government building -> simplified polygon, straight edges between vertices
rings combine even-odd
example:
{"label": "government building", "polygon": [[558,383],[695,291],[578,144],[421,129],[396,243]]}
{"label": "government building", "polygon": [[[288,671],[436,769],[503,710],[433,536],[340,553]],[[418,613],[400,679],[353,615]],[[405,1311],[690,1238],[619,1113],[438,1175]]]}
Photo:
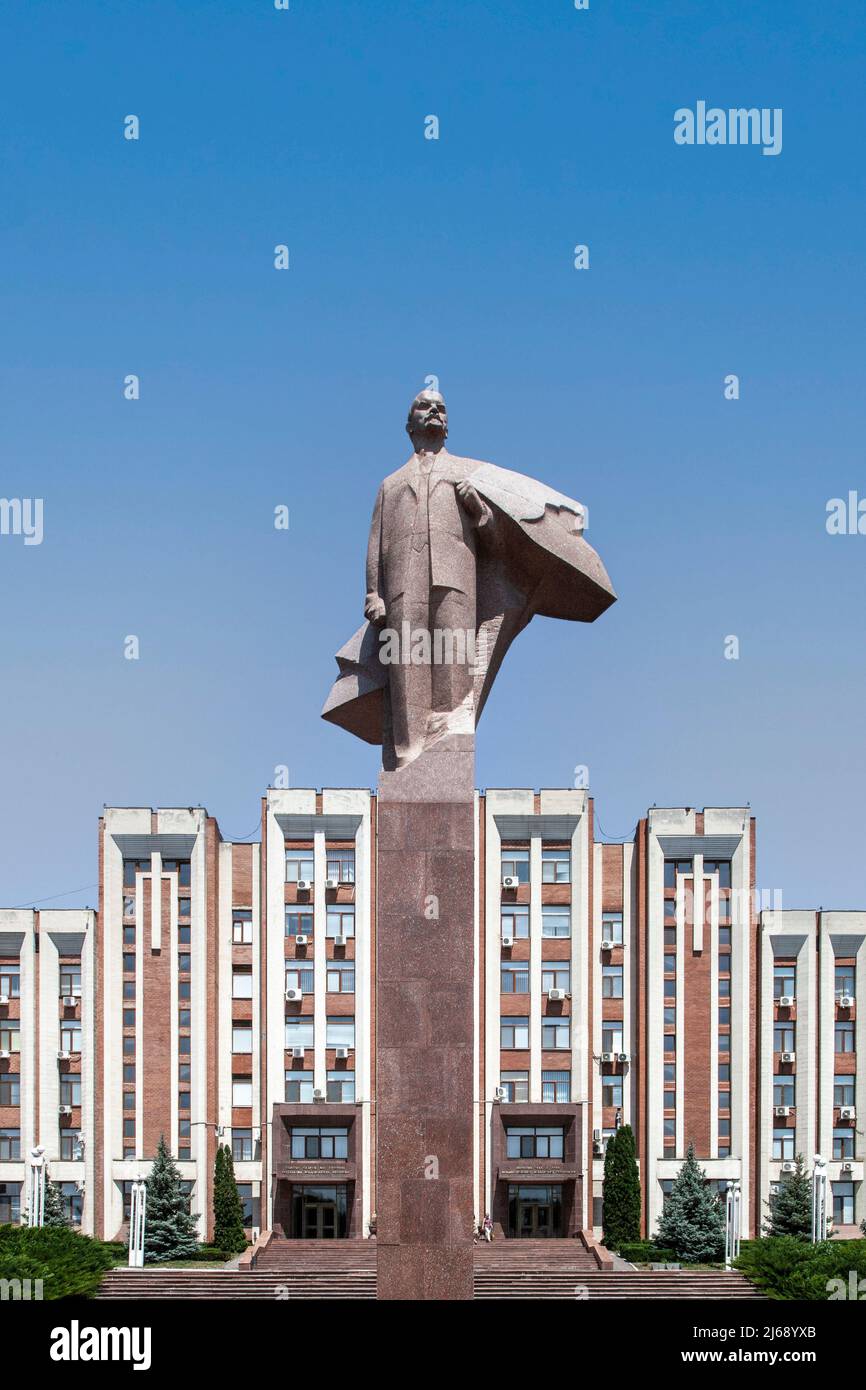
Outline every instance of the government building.
{"label": "government building", "polygon": [[[645,1231],[650,1235],[690,1142],[713,1185],[741,1184],[744,1237],[758,1234],[771,1188],[799,1155],[825,1157],[835,1230],[854,1235],[865,1214],[863,1121],[866,1116],[866,1029],[857,1005],[866,998],[866,911],[781,911],[756,893],[756,824],[748,808],[651,809],[626,845],[596,841],[593,799],[586,790],[490,790],[476,797],[474,913],[474,1090],[453,1105],[473,1107],[475,1215],[489,1213],[502,1238],[561,1238],[601,1230],[604,1145],[620,1123],[636,1132]],[[104,1239],[125,1233],[132,1180],[146,1175],[161,1133],[177,1159],[204,1240],[212,1228],[212,1175],[217,1144],[230,1143],[249,1230],[308,1239],[366,1238],[376,1227],[376,1098],[388,1075],[377,1075],[377,799],[363,789],[268,790],[257,844],[228,842],[204,808],[109,808],[98,824],[98,909],[0,911],[0,1222],[19,1220],[26,1208],[28,1157],[40,1145],[72,1221]],[[405,912],[420,933],[441,933],[443,952],[452,949],[433,894],[407,880]]]}

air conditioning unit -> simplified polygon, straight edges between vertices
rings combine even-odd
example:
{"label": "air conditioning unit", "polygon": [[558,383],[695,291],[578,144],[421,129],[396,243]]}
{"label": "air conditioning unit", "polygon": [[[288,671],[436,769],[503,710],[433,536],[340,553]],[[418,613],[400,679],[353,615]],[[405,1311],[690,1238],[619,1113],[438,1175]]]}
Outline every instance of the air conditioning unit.
{"label": "air conditioning unit", "polygon": [[611,938],[603,938],[601,942],[601,950],[604,952],[608,952],[612,950],[615,944]]}
{"label": "air conditioning unit", "polygon": [[320,1088],[314,1088],[312,1093],[314,1101],[323,1101],[325,1098],[325,1091]]}
{"label": "air conditioning unit", "polygon": [[783,1063],[794,1063],[796,1059],[796,1053],[792,1051],[785,1051],[780,1053],[780,1061]]}
{"label": "air conditioning unit", "polygon": [[509,935],[503,935],[502,940],[502,947],[507,949],[513,947],[514,941],[513,936]]}
{"label": "air conditioning unit", "polygon": [[11,1051],[7,1049],[2,1049],[4,1050],[0,1050],[0,1060],[9,1060],[11,1057]]}
{"label": "air conditioning unit", "polygon": [[519,879],[514,876],[505,876],[502,880],[502,887],[506,889],[516,889],[519,884]]}
{"label": "air conditioning unit", "polygon": [[72,995],[62,996],[62,1002],[64,1008],[74,1008],[78,1001],[78,996]]}
{"label": "air conditioning unit", "polygon": [[785,1008],[793,1006],[795,1002],[795,996],[783,995],[778,998],[778,1005]]}
{"label": "air conditioning unit", "polygon": [[558,988],[550,988],[547,993],[548,1000],[554,1002],[562,1002],[565,998],[565,990]]}
{"label": "air conditioning unit", "polygon": [[338,935],[334,937],[334,944],[335,948],[345,948],[347,944],[348,938],[344,935]]}
{"label": "air conditioning unit", "polygon": [[781,1171],[784,1173],[794,1173],[796,1170],[796,1164],[791,1161],[786,1161],[781,1164]]}
{"label": "air conditioning unit", "polygon": [[593,1151],[596,1156],[603,1156],[605,1152],[606,1142],[602,1139],[593,1142]]}
{"label": "air conditioning unit", "polygon": [[856,1110],[854,1106],[842,1106],[840,1109],[840,1118],[843,1119],[852,1120],[856,1119]]}
{"label": "air conditioning unit", "polygon": [[0,994],[0,1005],[8,1005],[10,1001],[10,998],[8,994]]}
{"label": "air conditioning unit", "polygon": [[853,1173],[854,1169],[854,1163],[850,1161],[846,1161],[841,1164],[841,1171],[848,1173]]}
{"label": "air conditioning unit", "polygon": [[[846,1009],[851,1008],[855,1002],[854,996],[850,995],[841,995],[838,1000],[839,1007]],[[3,1002],[1,998],[0,1002]]]}
{"label": "air conditioning unit", "polygon": [[297,988],[287,987],[285,991],[285,998],[287,1002],[301,1002],[303,998],[303,989]]}
{"label": "air conditioning unit", "polygon": [[778,1105],[774,1107],[774,1114],[778,1117],[785,1117],[790,1116],[793,1107],[786,1105]]}
{"label": "air conditioning unit", "polygon": [[305,879],[297,879],[297,889],[300,891],[310,891],[313,887],[313,881]]}
{"label": "air conditioning unit", "polygon": [[291,1050],[293,1059],[303,1059],[305,1055],[305,1048],[302,1046],[294,1046]]}
{"label": "air conditioning unit", "polygon": [[494,1101],[503,1101],[506,1097],[506,1089],[501,1086],[497,1086],[494,1090]]}
{"label": "air conditioning unit", "polygon": [[62,1116],[71,1116],[72,1112],[72,1107],[68,1105],[59,1105],[59,1114]]}
{"label": "air conditioning unit", "polygon": [[328,877],[325,881],[325,886],[326,890],[336,890],[339,886],[339,879],[334,877]]}
{"label": "air conditioning unit", "polygon": [[309,943],[309,937],[304,934],[300,934],[295,937],[295,945],[306,947]]}
{"label": "air conditioning unit", "polygon": [[57,1054],[57,1059],[62,1062],[69,1061],[72,1055],[71,1052],[64,1050],[59,1050]]}
{"label": "air conditioning unit", "polygon": [[623,1052],[618,1054],[617,1060],[621,1063],[627,1063],[629,1059],[629,1055]]}
{"label": "air conditioning unit", "polygon": [[610,1063],[614,1062],[616,1058],[616,1054],[612,1052],[601,1052],[601,1061],[604,1063]]}
{"label": "air conditioning unit", "polygon": [[338,1060],[348,1059],[351,1050],[347,1047],[343,1046],[335,1048],[335,1055]]}

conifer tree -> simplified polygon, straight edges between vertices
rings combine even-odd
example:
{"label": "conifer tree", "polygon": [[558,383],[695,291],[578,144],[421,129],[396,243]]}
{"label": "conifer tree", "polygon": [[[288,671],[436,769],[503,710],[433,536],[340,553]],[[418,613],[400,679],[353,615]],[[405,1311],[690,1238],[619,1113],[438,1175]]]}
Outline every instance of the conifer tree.
{"label": "conifer tree", "polygon": [[641,1193],[633,1131],[628,1124],[618,1128],[607,1144],[605,1155],[603,1191],[603,1221],[604,1243],[610,1249],[619,1249],[621,1245],[638,1241],[640,1236]]}
{"label": "conifer tree", "polygon": [[706,1184],[705,1174],[695,1157],[694,1146],[690,1142],[685,1160],[674,1182],[662,1212],[656,1237],[657,1245],[674,1250],[678,1258],[688,1262],[713,1262],[723,1257],[725,1241],[725,1221],[724,1210],[716,1197]]}
{"label": "conifer tree", "polygon": [[182,1190],[180,1174],[162,1135],[147,1184],[145,1230],[145,1263],[155,1263],[184,1258],[196,1253],[198,1246],[195,1218],[187,1210],[187,1202]]}
{"label": "conifer tree", "polygon": [[69,1225],[64,1214],[61,1190],[57,1184],[46,1177],[43,1213],[43,1227],[65,1228]]}
{"label": "conifer tree", "polygon": [[810,1175],[806,1172],[804,1156],[800,1154],[796,1156],[795,1171],[789,1174],[782,1174],[778,1187],[767,1202],[768,1216],[764,1223],[765,1234],[769,1236],[790,1236],[810,1241],[812,1229],[812,1184]]}
{"label": "conifer tree", "polygon": [[243,1206],[238,1192],[231,1150],[228,1146],[220,1145],[217,1150],[214,1173],[213,1205],[214,1215],[214,1229],[213,1244],[217,1249],[227,1252],[238,1253],[243,1251],[247,1245],[243,1222]]}

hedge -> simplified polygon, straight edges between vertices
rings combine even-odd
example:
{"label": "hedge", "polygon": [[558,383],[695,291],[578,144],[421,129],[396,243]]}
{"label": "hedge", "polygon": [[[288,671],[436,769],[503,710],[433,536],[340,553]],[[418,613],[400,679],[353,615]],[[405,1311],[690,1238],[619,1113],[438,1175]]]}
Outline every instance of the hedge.
{"label": "hedge", "polygon": [[675,1252],[669,1249],[656,1247],[652,1241],[646,1240],[641,1242],[625,1243],[619,1246],[616,1251],[622,1258],[632,1263],[648,1263],[653,1262],[666,1263],[677,1262],[677,1257]]}
{"label": "hedge", "polygon": [[[866,1300],[866,1240],[832,1240],[813,1245],[795,1237],[783,1236],[743,1242],[736,1266],[769,1298],[778,1300],[821,1301],[850,1297],[851,1274],[855,1287],[864,1281],[858,1296]],[[841,1281],[841,1285],[831,1284],[833,1280]]]}
{"label": "hedge", "polygon": [[[47,1300],[73,1296],[90,1296],[96,1291],[105,1273],[116,1261],[115,1252],[103,1243],[69,1229],[52,1227],[32,1228],[8,1224],[0,1226],[0,1280],[42,1280],[42,1297]],[[31,1297],[36,1297],[31,1281]]]}

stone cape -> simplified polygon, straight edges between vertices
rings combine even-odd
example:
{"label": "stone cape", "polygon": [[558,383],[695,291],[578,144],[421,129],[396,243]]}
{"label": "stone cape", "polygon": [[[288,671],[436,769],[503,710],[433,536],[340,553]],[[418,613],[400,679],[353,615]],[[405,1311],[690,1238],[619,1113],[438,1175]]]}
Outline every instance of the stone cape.
{"label": "stone cape", "polygon": [[[581,504],[525,475],[482,461],[464,460],[473,467],[467,479],[493,511],[495,541],[478,554],[474,707],[476,724],[502,661],[513,639],[536,615],[585,622],[595,621],[617,598],[600,557],[581,534],[585,512]],[[384,691],[389,667],[380,661],[380,629],[366,621],[336,655],[339,673],[322,711],[322,717],[371,744],[382,743]]]}

